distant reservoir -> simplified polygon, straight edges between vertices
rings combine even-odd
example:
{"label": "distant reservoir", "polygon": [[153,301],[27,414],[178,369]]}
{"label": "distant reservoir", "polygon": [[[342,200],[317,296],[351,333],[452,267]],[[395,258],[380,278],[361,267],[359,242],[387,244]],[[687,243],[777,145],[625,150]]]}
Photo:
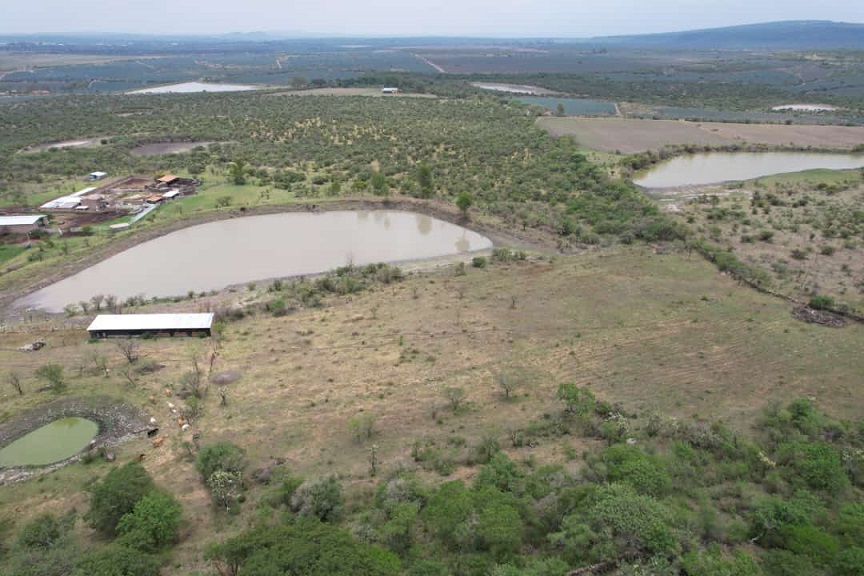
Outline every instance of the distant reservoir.
{"label": "distant reservoir", "polygon": [[398,211],[339,211],[318,213],[288,213],[237,218],[196,225],[138,245],[17,301],[15,307],[36,307],[59,313],[66,304],[89,300],[95,294],[111,294],[122,300],[137,295],[165,297],[224,288],[229,285],[272,278],[321,273],[351,263],[359,265],[380,262],[399,262],[459,254],[491,248],[492,241],[465,228],[421,214]]}
{"label": "distant reservoir", "polygon": [[644,188],[666,188],[697,185],[715,184],[730,181],[742,181],[777,174],[819,169],[844,170],[864,167],[864,154],[836,154],[801,152],[767,152],[763,153],[737,152],[709,152],[678,157],[658,164],[634,179],[634,183]]}
{"label": "distant reservoir", "polygon": [[127,92],[126,94],[157,94],[180,93],[221,92],[230,92],[255,90],[260,87],[252,85],[224,84],[215,84],[196,82],[187,82],[175,84],[135,90]]}

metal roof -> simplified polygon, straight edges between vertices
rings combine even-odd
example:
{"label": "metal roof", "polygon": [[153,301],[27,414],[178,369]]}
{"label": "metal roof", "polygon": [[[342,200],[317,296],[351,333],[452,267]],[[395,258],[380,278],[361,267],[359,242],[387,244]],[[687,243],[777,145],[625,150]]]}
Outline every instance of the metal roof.
{"label": "metal roof", "polygon": [[35,215],[22,215],[0,216],[0,226],[32,225],[37,223],[41,219],[47,217],[44,215],[33,214]]}
{"label": "metal roof", "polygon": [[41,206],[44,209],[73,209],[81,203],[81,198],[66,196],[68,197],[61,197],[53,200]]}
{"label": "metal roof", "polygon": [[97,189],[96,187],[88,187],[69,195],[68,197],[73,198],[82,196],[87,194]]}
{"label": "metal roof", "polygon": [[214,313],[190,313],[186,314],[117,314],[98,315],[88,327],[88,331],[137,330],[176,330],[209,329],[213,321]]}
{"label": "metal roof", "polygon": [[178,176],[171,174],[167,174],[157,179],[158,182],[167,183],[173,182],[173,181],[178,179]]}

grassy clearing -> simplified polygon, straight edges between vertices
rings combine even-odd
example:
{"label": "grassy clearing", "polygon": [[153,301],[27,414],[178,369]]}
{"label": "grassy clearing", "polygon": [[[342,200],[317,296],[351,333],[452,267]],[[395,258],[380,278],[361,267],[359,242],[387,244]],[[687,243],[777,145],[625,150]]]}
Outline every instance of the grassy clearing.
{"label": "grassy clearing", "polygon": [[[508,447],[507,432],[561,409],[554,395],[561,381],[589,385],[598,398],[623,405],[641,415],[653,411],[683,418],[721,419],[746,433],[756,413],[769,402],[811,395],[823,409],[842,418],[860,415],[864,401],[855,391],[860,378],[860,345],[863,327],[855,324],[839,330],[800,323],[791,317],[787,304],[741,287],[696,256],[656,255],[644,247],[579,256],[472,268],[463,277],[445,273],[415,277],[365,293],[325,300],[325,307],[277,317],[261,314],[228,324],[213,371],[238,370],[243,376],[227,387],[227,406],[221,406],[214,385],[202,404],[202,416],[193,423],[205,442],[228,439],[247,449],[252,470],[282,457],[297,476],[339,475],[348,488],[349,503],[367,500],[374,484],[368,473],[369,446],[376,442],[382,471],[415,466],[411,454],[416,440],[446,447],[440,469],[462,479],[475,471],[464,463],[469,449],[490,433]],[[156,480],[181,497],[188,524],[174,563],[164,573],[180,575],[205,567],[199,556],[205,542],[242,529],[262,494],[253,488],[239,518],[213,518],[208,497],[180,443],[185,440],[167,410],[167,402],[183,403],[164,394],[192,369],[192,357],[207,358],[209,340],[142,340],[142,361],[165,364],[157,373],[136,375],[134,386],[122,375],[125,361],[111,342],[88,344],[83,329],[45,333],[48,347],[32,355],[14,351],[37,334],[0,334],[0,365],[22,374],[27,395],[18,398],[8,386],[4,406],[6,417],[48,399],[34,393],[33,368],[47,362],[61,363],[69,376],[69,394],[114,392],[150,409],[169,440],[158,450],[142,439],[119,448],[120,462],[144,452],[144,464]],[[3,488],[3,511],[15,510],[23,518],[43,510],[83,509],[86,498],[79,491],[108,465],[74,465],[38,480]],[[507,449],[513,458],[578,465],[574,457],[592,444],[572,436],[558,439],[539,438],[537,446]],[[375,433],[368,443],[356,443],[348,422],[360,413],[375,415]],[[493,376],[505,370],[523,374],[511,401],[505,400]],[[456,412],[447,407],[444,389],[463,388],[466,399]],[[94,352],[109,358],[109,378],[91,372]],[[271,299],[262,287],[233,295],[238,299]]]}
{"label": "grassy clearing", "polygon": [[0,245],[0,264],[1,264],[13,259],[23,253],[25,249],[23,246],[17,245],[7,245],[3,244],[5,245]]}

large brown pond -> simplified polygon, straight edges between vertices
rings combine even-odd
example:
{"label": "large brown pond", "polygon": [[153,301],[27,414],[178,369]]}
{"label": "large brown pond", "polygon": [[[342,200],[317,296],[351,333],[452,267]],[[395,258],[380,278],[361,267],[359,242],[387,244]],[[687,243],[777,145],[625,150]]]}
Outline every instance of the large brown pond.
{"label": "large brown pond", "polygon": [[193,226],[136,246],[19,300],[15,307],[36,307],[55,312],[61,311],[65,305],[88,300],[95,294],[112,294],[121,300],[138,295],[165,297],[224,288],[230,285],[271,278],[320,273],[350,263],[397,262],[460,254],[489,248],[492,244],[490,240],[472,231],[425,215],[399,211],[341,211],[318,213],[289,213],[237,218]]}

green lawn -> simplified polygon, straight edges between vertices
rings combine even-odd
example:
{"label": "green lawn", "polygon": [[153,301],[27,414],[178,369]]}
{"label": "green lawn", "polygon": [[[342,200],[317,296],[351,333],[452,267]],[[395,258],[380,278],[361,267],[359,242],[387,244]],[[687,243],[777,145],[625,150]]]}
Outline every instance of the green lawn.
{"label": "green lawn", "polygon": [[13,259],[24,251],[26,249],[22,246],[18,245],[9,245],[5,244],[0,246],[0,263],[4,263]]}

